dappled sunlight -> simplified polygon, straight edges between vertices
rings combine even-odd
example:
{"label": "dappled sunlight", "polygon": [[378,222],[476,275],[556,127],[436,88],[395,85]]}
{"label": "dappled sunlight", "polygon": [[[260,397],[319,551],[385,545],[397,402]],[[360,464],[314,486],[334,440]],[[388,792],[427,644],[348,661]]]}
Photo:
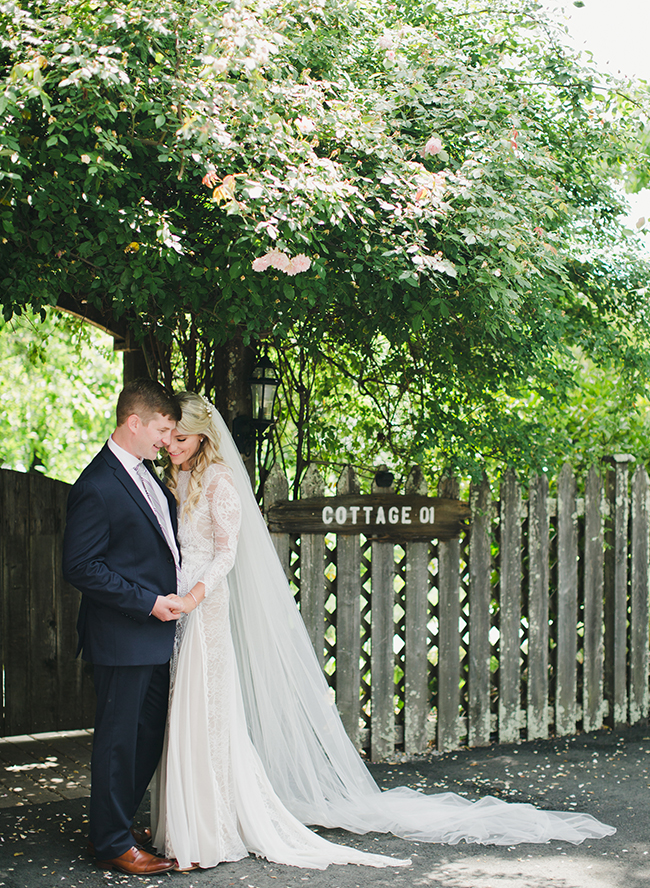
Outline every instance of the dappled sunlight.
{"label": "dappled sunlight", "polygon": [[5,770],[9,772],[16,772],[27,771],[37,769],[57,768],[57,759],[54,757],[48,757],[47,761],[39,762],[34,762],[26,764],[6,766]]}
{"label": "dappled sunlight", "polygon": [[601,858],[577,856],[570,850],[550,856],[526,853],[516,857],[517,849],[511,848],[509,854],[444,860],[432,870],[414,878],[412,884],[418,888],[433,886],[437,888],[550,888],[613,888],[622,884],[630,888],[639,888],[648,884],[648,871],[640,860],[646,860],[650,846],[646,844],[629,849],[633,857],[629,871],[625,874],[620,855],[603,852]]}

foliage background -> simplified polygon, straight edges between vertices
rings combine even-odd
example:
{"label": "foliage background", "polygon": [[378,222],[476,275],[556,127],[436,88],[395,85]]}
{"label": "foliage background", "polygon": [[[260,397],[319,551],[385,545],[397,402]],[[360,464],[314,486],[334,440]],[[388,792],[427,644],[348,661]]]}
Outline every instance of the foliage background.
{"label": "foliage background", "polygon": [[35,470],[71,484],[103,444],[114,427],[115,403],[122,381],[122,357],[113,351],[113,339],[97,329],[49,311],[44,320],[28,311],[0,326],[0,402],[0,467],[20,471]]}
{"label": "foliage background", "polygon": [[[299,0],[251,3],[204,0],[192,7],[180,1],[26,3],[2,3],[0,122],[0,289],[5,319],[66,301],[127,321],[161,380],[219,397],[228,383],[218,351],[233,342],[272,350],[284,374],[282,413],[267,460],[280,459],[298,483],[307,463],[315,460],[333,468],[350,461],[370,474],[376,462],[388,462],[402,475],[417,460],[433,475],[444,464],[474,476],[510,464],[523,470],[551,468],[564,458],[596,458],[623,439],[613,397],[624,407],[640,444],[650,358],[646,286],[650,267],[638,237],[620,223],[624,182],[643,182],[648,169],[647,87],[607,78],[562,46],[561,31],[535,2],[452,0],[434,4]],[[309,260],[296,275],[275,264],[260,272],[253,263],[273,249]]]}
{"label": "foliage background", "polygon": [[[60,312],[46,311],[43,318],[29,312],[0,326],[0,397],[3,407],[0,417],[0,466],[25,472],[37,461],[36,470],[71,484],[114,429],[114,405],[122,384],[122,357],[113,350],[113,338]],[[574,384],[565,398],[543,399],[531,393],[504,406],[514,422],[538,423],[539,437],[545,441],[548,458],[540,468],[553,478],[563,461],[570,461],[579,473],[614,453],[629,453],[650,466],[650,401],[619,372],[601,369],[585,358],[575,361]],[[396,473],[398,489],[411,465],[406,457],[401,463],[396,453],[412,454],[414,442],[409,439],[410,425],[399,428],[399,411],[392,402],[386,405],[382,416],[354,385],[333,374],[328,365],[317,373],[296,378],[296,366],[286,367],[286,355],[282,367],[286,383],[276,434],[283,446],[276,452],[281,465],[290,478],[295,477],[294,448],[290,446],[296,434],[295,419],[288,407],[297,385],[309,385],[311,410],[309,427],[315,461],[319,462],[331,490],[344,463],[350,463],[356,468],[367,491],[377,466],[384,464]],[[444,452],[421,451],[432,484],[445,466]],[[484,463],[490,477],[496,482],[504,466],[499,452]],[[395,425],[394,442],[385,441],[386,416]]]}

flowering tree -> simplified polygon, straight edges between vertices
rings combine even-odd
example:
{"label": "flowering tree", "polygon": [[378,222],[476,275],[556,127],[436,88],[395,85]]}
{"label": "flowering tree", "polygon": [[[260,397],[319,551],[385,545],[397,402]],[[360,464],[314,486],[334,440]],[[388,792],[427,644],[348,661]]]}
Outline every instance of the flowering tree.
{"label": "flowering tree", "polygon": [[[646,360],[645,301],[636,286],[646,267],[615,221],[624,202],[615,184],[627,167],[646,168],[641,139],[643,96],[630,85],[606,84],[562,48],[555,29],[531,0],[495,2],[489,10],[471,0],[448,0],[435,6],[323,0],[201,2],[191,7],[179,0],[82,4],[53,0],[47,4],[5,3],[1,55],[5,87],[0,95],[0,277],[5,318],[27,305],[87,304],[128,322],[160,376],[214,393],[222,383],[215,354],[229,343],[264,341],[279,348],[288,373],[313,380],[287,396],[287,409],[333,378],[351,381],[348,404],[372,413],[382,446],[406,459],[437,444],[450,453],[474,452],[478,462],[500,445],[530,461],[530,428],[515,421],[510,404],[525,389],[556,396],[571,379],[570,347],[585,347],[598,359],[641,368]],[[343,451],[354,443],[331,422],[329,444],[315,427],[304,447]]]}

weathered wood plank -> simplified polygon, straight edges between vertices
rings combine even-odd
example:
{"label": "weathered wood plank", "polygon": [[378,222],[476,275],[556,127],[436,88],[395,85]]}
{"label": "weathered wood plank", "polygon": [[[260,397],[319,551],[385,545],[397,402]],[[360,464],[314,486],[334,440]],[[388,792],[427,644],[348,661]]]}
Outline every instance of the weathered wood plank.
{"label": "weathered wood plank", "polygon": [[490,744],[490,643],[489,639],[490,625],[491,573],[491,529],[492,513],[490,484],[485,476],[480,485],[471,487],[470,502],[472,513],[469,564],[470,579],[469,648],[469,713],[468,740],[469,746],[485,746]]}
{"label": "weathered wood plank", "polygon": [[521,660],[520,643],[521,601],[521,490],[514,472],[510,469],[505,475],[501,483],[500,518],[500,567],[499,590],[499,687],[498,728],[499,742],[516,742],[520,736],[519,716],[520,708],[520,664]]}
{"label": "weathered wood plank", "polygon": [[[439,609],[438,696],[438,750],[443,751],[457,748],[460,740],[460,721],[459,717],[460,697],[460,633],[459,629],[460,613],[460,544],[458,539],[439,543],[438,574]],[[458,495],[458,481],[454,478],[442,477],[438,489],[441,496]]]}
{"label": "weathered wood plank", "polygon": [[[288,498],[289,486],[286,477],[277,463],[271,469],[264,486],[264,506],[268,521],[268,512],[279,502],[285,502]],[[285,532],[275,532],[271,531],[270,535],[286,576],[290,579],[290,541],[289,534]]]}
{"label": "weathered wood plank", "polygon": [[647,717],[649,708],[648,667],[648,639],[649,611],[648,607],[649,585],[648,571],[649,555],[648,498],[649,492],[648,475],[644,467],[639,467],[635,472],[632,479],[631,578],[630,627],[630,646],[629,655],[630,677],[629,700],[629,720],[632,725]]}
{"label": "weathered wood plank", "polygon": [[95,694],[91,678],[83,661],[75,657],[77,644],[76,624],[80,598],[80,594],[64,580],[62,572],[62,547],[69,485],[57,481],[53,482],[55,532],[56,536],[54,585],[55,591],[55,615],[57,639],[57,686],[58,714],[56,727],[59,731],[91,726],[94,720]]}
{"label": "weathered wood plank", "polygon": [[[337,638],[336,693],[337,706],[345,729],[354,746],[359,747],[360,703],[359,691],[360,680],[360,537],[338,535],[336,555],[337,561],[336,587],[337,591]],[[348,466],[343,469],[337,484],[337,494],[357,493],[360,488],[359,479],[352,467]]]}
{"label": "weathered wood plank", "polygon": [[[392,542],[373,542],[371,546],[371,757],[372,761],[383,761],[394,754],[395,736],[394,694],[395,690],[394,619],[395,597],[394,581],[395,575],[395,563],[394,546]],[[377,487],[373,481],[373,493]]]}
{"label": "weathered wood plank", "polygon": [[372,586],[371,623],[371,757],[373,761],[382,761],[393,755],[395,740],[394,696],[395,684],[394,676],[395,662],[393,643],[395,629],[394,624],[394,574],[395,568],[393,543],[376,542],[371,545],[371,582]]}
{"label": "weathered wood plank", "polygon": [[3,591],[5,598],[3,621],[6,718],[4,727],[5,735],[16,735],[25,733],[31,729],[32,720],[31,681],[30,605],[31,601],[29,567],[29,488],[24,473],[3,470],[3,492],[1,537],[4,564]]}
{"label": "weathered wood plank", "polygon": [[[427,747],[427,737],[426,726],[431,707],[429,697],[428,676],[427,639],[429,575],[429,544],[425,542],[409,542],[406,547],[406,554],[405,679],[405,713],[404,744],[406,754],[422,753]],[[411,470],[406,483],[406,494],[427,495],[427,483],[420,468],[416,466]]]}
{"label": "weathered wood plank", "polygon": [[602,728],[603,720],[603,591],[604,543],[602,509],[603,490],[601,480],[593,465],[587,475],[585,489],[585,533],[584,556],[584,651],[583,674],[583,730],[590,731]]}
{"label": "weathered wood plank", "polygon": [[626,455],[613,457],[614,468],[608,471],[607,485],[610,513],[606,538],[605,583],[605,681],[606,696],[610,703],[611,720],[614,726],[621,726],[627,722],[627,629],[628,525],[629,503],[628,484],[629,464],[634,458]]}
{"label": "weathered wood plank", "polygon": [[[325,580],[324,575],[325,553],[325,543],[323,535],[304,533],[300,539],[300,605],[302,617],[320,663],[324,667],[325,661],[324,637],[325,619]],[[312,465],[308,469],[301,485],[301,497],[320,496],[324,489],[324,483],[316,467]]]}
{"label": "weathered wood plank", "polygon": [[529,488],[528,525],[529,588],[528,595],[528,670],[527,693],[527,740],[547,738],[549,734],[548,715],[549,683],[549,527],[548,500],[548,479],[546,475],[532,477]]}
{"label": "weathered wood plank", "polygon": [[31,723],[33,732],[46,731],[58,721],[57,656],[57,633],[55,599],[55,589],[56,525],[54,513],[54,484],[52,480],[36,473],[28,475],[30,509],[29,534],[30,612],[30,646],[31,652],[30,697],[37,705],[33,707]]}
{"label": "weathered wood plank", "polygon": [[577,603],[578,581],[578,531],[576,509],[576,482],[570,465],[564,464],[558,480],[558,525],[557,538],[558,560],[556,682],[555,705],[555,733],[560,736],[574,733],[576,728],[577,657]]}

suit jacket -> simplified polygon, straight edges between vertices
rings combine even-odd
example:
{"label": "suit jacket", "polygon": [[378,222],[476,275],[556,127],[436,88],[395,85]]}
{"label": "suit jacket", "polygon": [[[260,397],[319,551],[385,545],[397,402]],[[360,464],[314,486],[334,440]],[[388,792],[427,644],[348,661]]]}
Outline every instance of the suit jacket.
{"label": "suit jacket", "polygon": [[[164,663],[171,657],[176,621],[163,622],[150,615],[157,596],[176,592],[176,571],[174,559],[156,518],[141,491],[121,463],[106,445],[82,473],[70,491],[63,547],[63,570],[65,578],[82,593],[78,622],[79,646],[85,660],[102,665],[147,665]],[[175,534],[177,528],[175,499],[164,486]]]}

